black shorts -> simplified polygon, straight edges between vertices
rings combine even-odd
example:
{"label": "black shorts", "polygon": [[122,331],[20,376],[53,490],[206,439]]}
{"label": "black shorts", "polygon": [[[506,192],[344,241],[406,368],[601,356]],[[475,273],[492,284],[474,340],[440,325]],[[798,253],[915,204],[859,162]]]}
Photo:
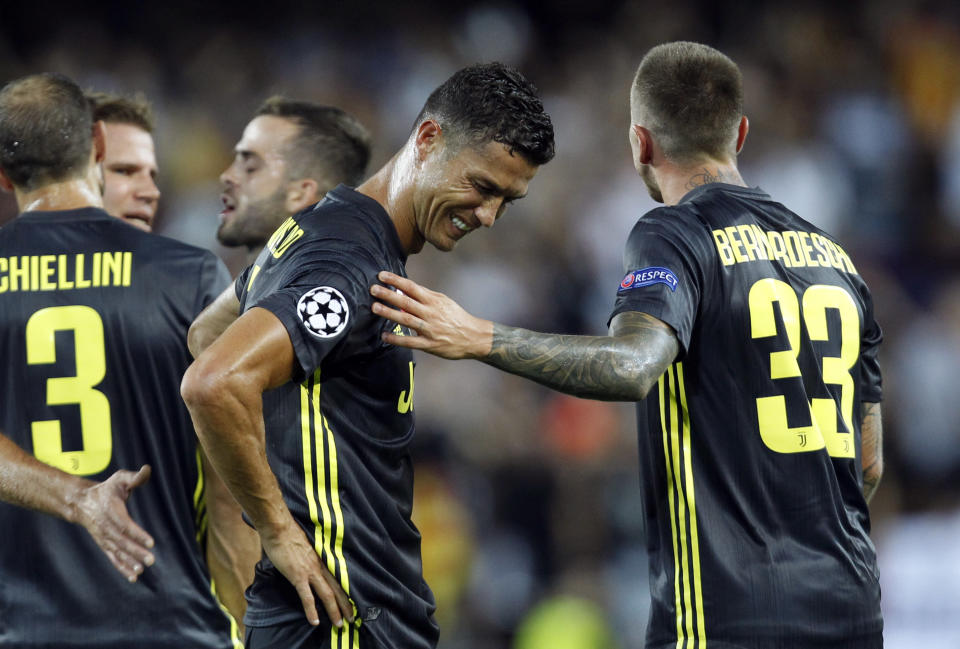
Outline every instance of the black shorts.
{"label": "black shorts", "polygon": [[245,649],[366,649],[372,645],[367,641],[361,641],[361,632],[359,626],[346,624],[342,630],[336,630],[328,623],[313,627],[303,619],[271,626],[247,626],[244,643]]}

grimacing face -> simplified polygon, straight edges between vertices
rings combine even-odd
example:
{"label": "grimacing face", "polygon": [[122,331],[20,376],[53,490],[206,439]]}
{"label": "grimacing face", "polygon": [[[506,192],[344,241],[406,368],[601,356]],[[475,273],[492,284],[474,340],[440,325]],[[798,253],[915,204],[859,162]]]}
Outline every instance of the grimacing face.
{"label": "grimacing face", "polygon": [[287,163],[284,153],[288,139],[298,133],[299,127],[290,120],[270,115],[256,116],[246,127],[236,147],[234,160],[220,177],[223,188],[221,199],[223,206],[216,238],[224,245],[255,247],[264,245],[276,228],[290,215],[285,209]]}
{"label": "grimacing face", "polygon": [[451,150],[451,145],[442,145],[431,152],[424,160],[414,197],[414,211],[420,244],[412,252],[418,251],[426,241],[441,251],[451,251],[460,239],[479,227],[492,227],[510,203],[526,195],[528,184],[539,169],[518,153],[511,154],[505,145],[494,141],[478,145],[467,144]]}
{"label": "grimacing face", "polygon": [[108,213],[142,230],[151,231],[160,196],[156,181],[158,172],[153,141],[150,133],[135,125],[123,123],[104,123],[105,149],[102,163],[104,190],[103,198],[104,208]]}

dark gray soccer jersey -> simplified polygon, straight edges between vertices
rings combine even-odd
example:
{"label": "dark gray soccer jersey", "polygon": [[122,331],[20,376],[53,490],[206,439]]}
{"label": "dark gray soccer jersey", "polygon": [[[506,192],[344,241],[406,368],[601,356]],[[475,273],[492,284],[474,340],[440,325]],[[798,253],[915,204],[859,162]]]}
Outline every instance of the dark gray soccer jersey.
{"label": "dark gray soccer jersey", "polygon": [[675,329],[682,351],[638,409],[643,511],[647,523],[653,604],[647,644],[652,649],[680,647],[743,647],[874,646],[882,627],[877,569],[862,486],[860,424],[860,402],[881,400],[880,372],[875,355],[881,339],[868,288],[844,250],[830,237],[757,190],[712,183],[688,193],[677,206],[655,209],[639,220],[630,235],[624,255],[625,271],[613,314],[640,310],[660,319]]}
{"label": "dark gray soccer jersey", "polygon": [[213,596],[200,542],[206,522],[197,440],[188,413],[179,396],[179,382],[190,361],[185,334],[195,315],[230,282],[225,267],[210,252],[136,229],[96,208],[25,214],[0,229],[0,387],[4,396],[0,422],[7,436],[40,460],[71,473],[102,481],[119,468],[134,469],[149,462],[153,477],[131,495],[127,505],[133,518],[156,538],[156,563],[131,585],[114,569],[84,529],[47,515],[0,503],[0,646],[122,648],[231,647],[231,621]]}
{"label": "dark gray soccer jersey", "polygon": [[[236,285],[243,312],[257,306],[269,310],[285,325],[296,356],[293,381],[264,394],[267,456],[289,508],[314,545],[320,557],[358,606],[360,623],[339,632],[331,627],[331,645],[355,647],[368,632],[380,648],[435,647],[438,633],[433,617],[434,599],[422,577],[419,534],[411,521],[413,474],[408,448],[414,431],[412,352],[382,342],[382,331],[397,327],[371,313],[369,288],[381,269],[405,276],[405,255],[389,216],[377,202],[342,185],[327,194],[323,202],[292,217],[276,231],[254,265],[241,274]],[[293,588],[264,556],[248,593],[247,625],[264,626],[304,619],[301,604]]]}

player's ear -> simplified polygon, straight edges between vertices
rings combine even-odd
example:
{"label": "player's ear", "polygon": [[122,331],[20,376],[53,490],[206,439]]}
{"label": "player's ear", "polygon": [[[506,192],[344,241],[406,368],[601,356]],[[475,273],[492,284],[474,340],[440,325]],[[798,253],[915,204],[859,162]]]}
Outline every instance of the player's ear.
{"label": "player's ear", "polygon": [[315,203],[321,199],[323,195],[319,190],[319,185],[316,180],[308,178],[288,182],[285,201],[285,209],[289,214],[294,214]]}
{"label": "player's ear", "polygon": [[638,124],[632,124],[632,130],[635,140],[635,162],[642,164],[651,164],[653,157],[653,140],[652,135],[648,129]]}
{"label": "player's ear", "polygon": [[747,116],[742,116],[738,129],[738,135],[736,147],[737,154],[741,151],[749,130],[749,122]]}
{"label": "player's ear", "polygon": [[14,191],[14,186],[12,182],[4,171],[0,168],[0,187],[4,192],[13,193]]}
{"label": "player's ear", "polygon": [[425,159],[429,153],[443,146],[444,135],[439,123],[432,119],[426,119],[417,128],[415,133],[414,142],[418,161]]}
{"label": "player's ear", "polygon": [[94,163],[100,163],[104,159],[106,147],[105,138],[106,140],[105,131],[106,128],[103,120],[99,120],[94,123],[92,128],[94,159]]}

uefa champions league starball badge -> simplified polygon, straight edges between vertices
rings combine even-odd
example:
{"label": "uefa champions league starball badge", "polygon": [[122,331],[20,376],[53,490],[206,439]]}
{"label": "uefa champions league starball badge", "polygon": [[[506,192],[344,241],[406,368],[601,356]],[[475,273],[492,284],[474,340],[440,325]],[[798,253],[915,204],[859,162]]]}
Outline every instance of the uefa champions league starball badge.
{"label": "uefa champions league starball badge", "polygon": [[333,287],[325,286],[312,289],[303,295],[298,302],[297,311],[303,325],[311,335],[320,338],[333,338],[343,331],[347,324],[349,317],[349,310],[347,302],[341,293]]}

